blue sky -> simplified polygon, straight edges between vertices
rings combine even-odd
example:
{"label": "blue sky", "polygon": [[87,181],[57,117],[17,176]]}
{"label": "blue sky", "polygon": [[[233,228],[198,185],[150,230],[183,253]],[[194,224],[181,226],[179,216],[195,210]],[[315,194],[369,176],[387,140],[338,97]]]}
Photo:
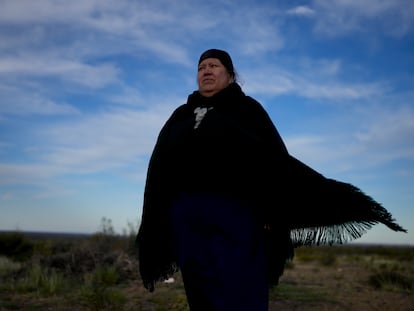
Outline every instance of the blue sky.
{"label": "blue sky", "polygon": [[110,218],[117,232],[139,222],[147,164],[159,130],[175,107],[185,102],[189,93],[196,89],[196,66],[200,54],[208,48],[221,48],[229,52],[239,73],[244,91],[261,102],[278,128],[291,154],[328,177],[354,184],[385,206],[409,233],[395,233],[379,224],[357,241],[375,243],[414,244],[414,2],[410,0],[388,0],[240,1],[156,0],[152,1],[100,0],[60,1],[56,0],[0,0],[0,230],[26,230],[72,232],[97,232],[102,217]]}

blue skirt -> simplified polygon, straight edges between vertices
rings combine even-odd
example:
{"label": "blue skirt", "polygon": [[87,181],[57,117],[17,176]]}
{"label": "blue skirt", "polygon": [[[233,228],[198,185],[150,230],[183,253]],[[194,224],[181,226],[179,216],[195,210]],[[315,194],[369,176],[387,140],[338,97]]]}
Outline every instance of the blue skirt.
{"label": "blue skirt", "polygon": [[172,219],[174,240],[178,264],[181,271],[188,302],[191,311],[227,311],[232,310],[245,311],[268,311],[269,290],[266,271],[263,227],[256,217],[252,206],[229,198],[207,194],[183,194],[172,206]]}

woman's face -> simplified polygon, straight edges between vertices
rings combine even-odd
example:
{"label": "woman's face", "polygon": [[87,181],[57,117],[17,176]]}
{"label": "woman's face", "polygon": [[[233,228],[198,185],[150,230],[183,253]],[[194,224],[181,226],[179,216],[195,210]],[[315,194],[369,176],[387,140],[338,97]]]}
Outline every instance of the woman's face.
{"label": "woman's face", "polygon": [[227,70],[220,60],[216,58],[207,58],[200,63],[198,67],[198,74],[197,76],[199,91],[202,96],[208,97],[212,96],[229,85],[229,84],[233,82],[233,77],[229,74]]}

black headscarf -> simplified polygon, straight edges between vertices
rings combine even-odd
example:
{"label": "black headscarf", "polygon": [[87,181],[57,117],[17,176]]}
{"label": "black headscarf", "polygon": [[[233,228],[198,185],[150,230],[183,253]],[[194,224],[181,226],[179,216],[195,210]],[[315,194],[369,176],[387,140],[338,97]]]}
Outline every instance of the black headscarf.
{"label": "black headscarf", "polygon": [[199,60],[198,64],[199,64],[204,60],[208,58],[214,58],[219,59],[222,64],[224,65],[230,75],[234,77],[235,74],[232,60],[230,56],[226,51],[217,49],[209,49],[202,53]]}

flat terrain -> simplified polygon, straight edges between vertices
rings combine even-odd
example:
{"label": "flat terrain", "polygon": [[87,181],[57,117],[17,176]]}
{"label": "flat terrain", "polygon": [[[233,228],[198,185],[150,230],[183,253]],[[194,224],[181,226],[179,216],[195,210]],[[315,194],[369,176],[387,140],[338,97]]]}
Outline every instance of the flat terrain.
{"label": "flat terrain", "polygon": [[[4,255],[0,255],[0,310],[122,310],[160,311],[189,310],[179,272],[175,276],[175,283],[159,283],[154,293],[147,292],[143,287],[137,270],[138,266],[135,255],[128,251],[129,237],[120,238],[99,235],[92,237],[78,237],[69,243],[67,239],[50,240],[46,238],[36,238],[30,252],[24,260],[11,259]],[[288,264],[278,286],[270,289],[270,311],[291,310],[328,311],[343,310],[414,311],[414,247],[358,245],[353,244],[344,246],[305,247],[296,249],[294,260]],[[18,243],[28,246],[24,239]]]}
{"label": "flat terrain", "polygon": [[[294,269],[287,269],[281,280],[279,287],[272,291],[270,310],[327,310],[331,311],[338,310],[376,310],[380,311],[394,310],[405,311],[414,310],[413,280],[413,265],[410,273],[411,283],[407,287],[401,283],[405,284],[407,274],[403,272],[393,274],[388,271],[374,270],[368,267],[374,263],[368,258],[355,257],[351,259],[341,257],[331,266],[322,265],[316,261],[296,263]],[[379,284],[380,288],[375,287],[374,276],[383,284]],[[390,267],[378,269],[394,269]],[[392,261],[387,263],[393,265]]]}
{"label": "flat terrain", "polygon": [[[324,248],[301,249],[295,260],[289,265],[281,279],[279,285],[271,290],[270,311],[298,311],[302,310],[313,311],[359,310],[364,311],[376,310],[381,311],[414,311],[414,264],[413,260],[405,261],[398,257],[391,258],[395,255],[383,256],[376,254],[362,254],[364,250],[357,248],[340,248],[341,252],[336,256],[336,247]],[[142,293],[140,299],[144,300],[142,307],[134,310],[169,310],[168,303],[176,307],[185,297],[179,286],[170,284],[163,284],[154,294]],[[155,307],[150,301],[163,301],[164,309]],[[387,252],[385,247],[380,252]],[[169,299],[167,303],[165,296]]]}

